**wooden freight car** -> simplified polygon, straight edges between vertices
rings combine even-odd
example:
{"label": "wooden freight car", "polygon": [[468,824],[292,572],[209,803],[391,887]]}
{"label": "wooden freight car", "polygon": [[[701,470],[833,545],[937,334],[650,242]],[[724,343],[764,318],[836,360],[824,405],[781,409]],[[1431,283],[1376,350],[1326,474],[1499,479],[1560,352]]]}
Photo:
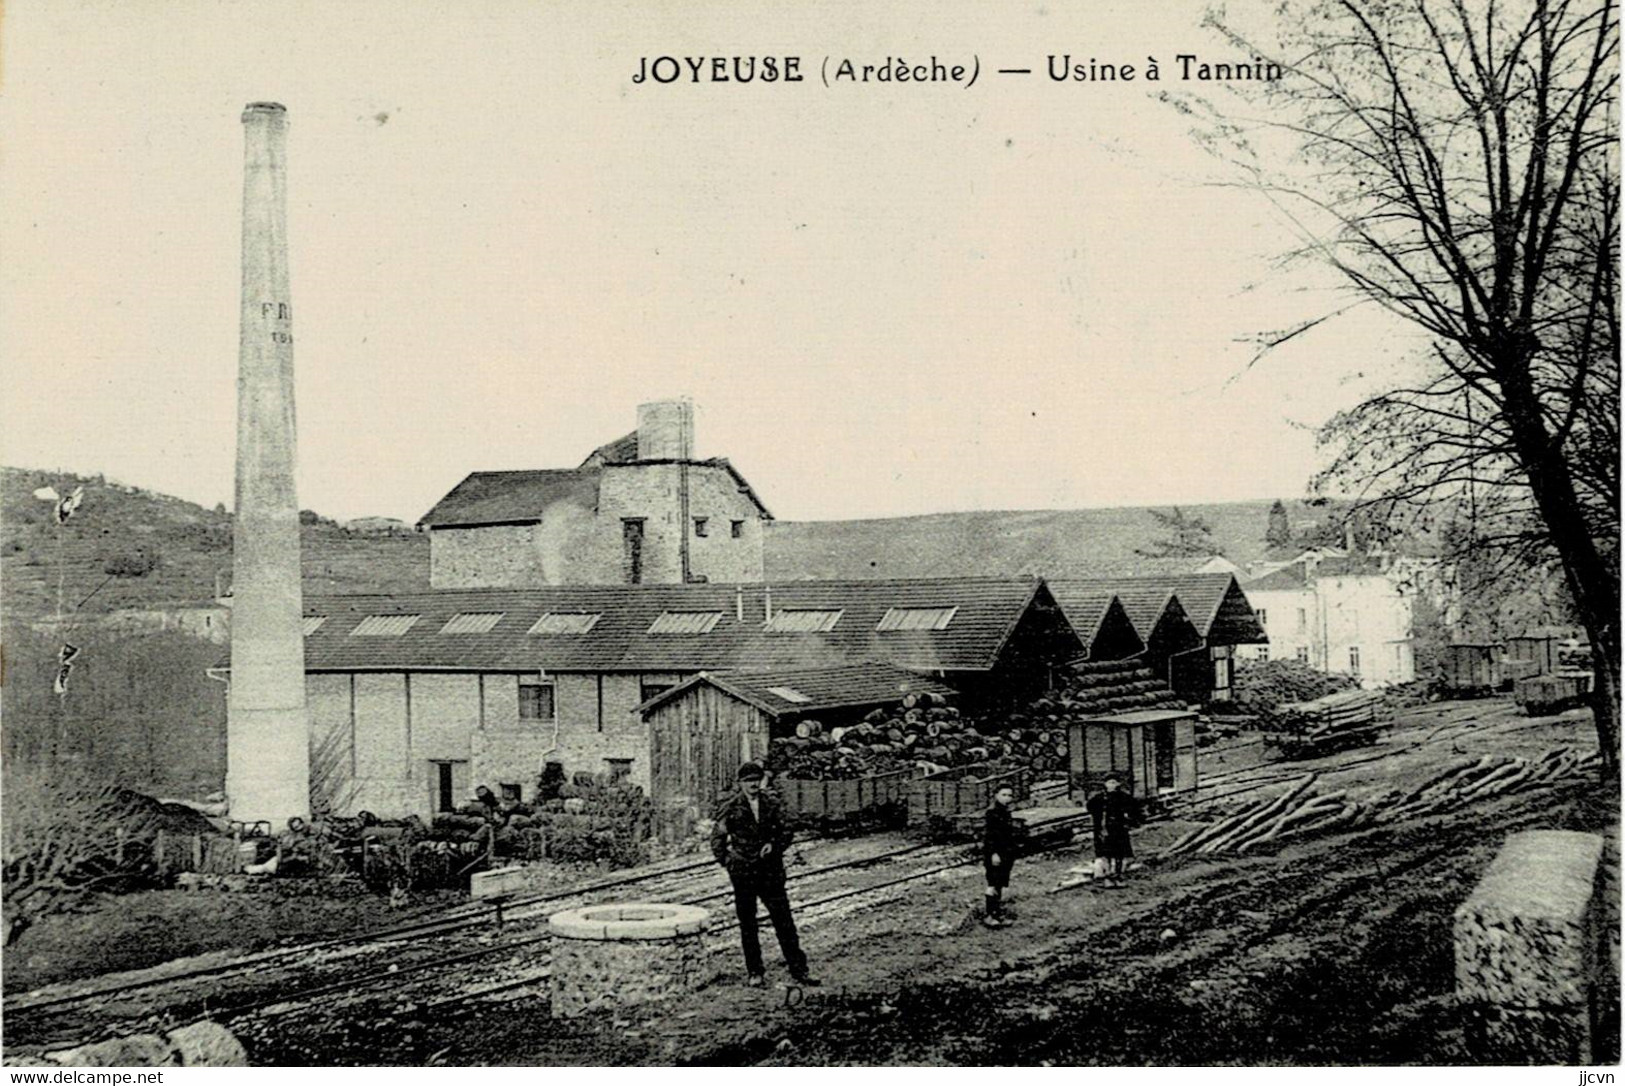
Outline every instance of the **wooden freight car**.
{"label": "wooden freight car", "polygon": [[913,771],[905,769],[850,779],[801,779],[785,777],[776,780],[774,786],[781,798],[786,813],[794,823],[824,827],[834,827],[868,821],[889,822],[903,820],[907,809]]}
{"label": "wooden freight car", "polygon": [[1459,698],[1488,696],[1501,687],[1503,681],[1500,645],[1486,642],[1459,642],[1450,645],[1445,654],[1441,684],[1445,695]]}
{"label": "wooden freight car", "polygon": [[907,823],[912,827],[925,825],[933,820],[945,820],[958,824],[980,817],[991,803],[993,794],[1004,786],[1012,787],[1018,801],[1027,797],[1031,771],[1026,768],[1001,770],[986,763],[953,768],[915,778],[909,782]]}
{"label": "wooden freight car", "polygon": [[1193,791],[1197,786],[1197,749],[1194,712],[1186,710],[1154,709],[1075,720],[1069,724],[1068,746],[1070,790],[1074,797],[1084,799],[1102,788],[1107,775],[1117,775],[1124,789],[1141,800],[1153,800],[1161,794]]}
{"label": "wooden freight car", "polygon": [[1583,673],[1559,673],[1548,675],[1538,675],[1516,681],[1514,685],[1514,699],[1529,716],[1551,715],[1584,705],[1590,686],[1590,675]]}

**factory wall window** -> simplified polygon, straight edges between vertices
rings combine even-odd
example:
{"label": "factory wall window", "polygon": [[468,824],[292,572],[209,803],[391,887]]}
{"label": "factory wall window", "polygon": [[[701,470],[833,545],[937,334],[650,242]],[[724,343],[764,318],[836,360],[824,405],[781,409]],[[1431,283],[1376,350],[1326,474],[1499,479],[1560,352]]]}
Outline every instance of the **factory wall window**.
{"label": "factory wall window", "polygon": [[708,537],[708,517],[694,517],[694,535],[697,537]]}
{"label": "factory wall window", "polygon": [[622,520],[623,530],[623,573],[628,584],[641,584],[643,577],[643,562],[642,557],[645,522],[643,518],[627,518]]}
{"label": "factory wall window", "polygon": [[1300,634],[1305,631],[1307,627],[1307,613],[1305,608],[1296,608],[1296,614],[1297,630]]}
{"label": "factory wall window", "polygon": [[731,537],[735,539],[743,538],[745,522],[742,520],[731,520]]}
{"label": "factory wall window", "polygon": [[1260,661],[1268,661],[1270,658],[1270,650],[1268,645],[1258,646],[1256,658]]}
{"label": "factory wall window", "polygon": [[1256,609],[1256,613],[1260,626],[1267,626],[1267,610],[1263,608]]}
{"label": "factory wall window", "polygon": [[550,721],[554,720],[556,715],[555,688],[552,682],[533,676],[521,676],[519,682],[519,715],[521,720]]}
{"label": "factory wall window", "polygon": [[611,781],[620,780],[628,777],[632,774],[633,759],[627,758],[605,758],[606,768]]}
{"label": "factory wall window", "polygon": [[1310,659],[1310,652],[1308,646],[1299,646],[1296,650],[1296,658],[1300,663],[1308,664]]}
{"label": "factory wall window", "polygon": [[1361,674],[1360,648],[1356,646],[1351,646],[1349,650],[1349,668],[1351,674],[1357,677]]}
{"label": "factory wall window", "polygon": [[517,803],[521,801],[521,785],[517,783],[501,783],[499,786],[500,795],[503,800]]}
{"label": "factory wall window", "polygon": [[640,704],[646,702],[670,689],[673,684],[651,683],[640,683]]}

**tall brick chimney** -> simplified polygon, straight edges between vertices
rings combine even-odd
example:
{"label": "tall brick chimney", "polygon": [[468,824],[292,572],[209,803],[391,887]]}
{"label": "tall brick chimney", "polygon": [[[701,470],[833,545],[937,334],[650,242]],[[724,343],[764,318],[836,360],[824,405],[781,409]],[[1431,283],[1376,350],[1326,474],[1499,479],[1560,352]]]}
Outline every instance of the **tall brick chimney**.
{"label": "tall brick chimney", "polygon": [[253,103],[244,108],[245,160],[231,639],[232,658],[228,699],[226,787],[233,821],[268,821],[278,830],[292,817],[309,818],[309,722],[305,698],[298,502],[295,487],[296,443],[291,305],[288,274],[286,208],[286,111],[279,103]]}
{"label": "tall brick chimney", "polygon": [[685,460],[694,458],[694,430],[692,401],[684,399],[641,404],[638,409],[638,460]]}

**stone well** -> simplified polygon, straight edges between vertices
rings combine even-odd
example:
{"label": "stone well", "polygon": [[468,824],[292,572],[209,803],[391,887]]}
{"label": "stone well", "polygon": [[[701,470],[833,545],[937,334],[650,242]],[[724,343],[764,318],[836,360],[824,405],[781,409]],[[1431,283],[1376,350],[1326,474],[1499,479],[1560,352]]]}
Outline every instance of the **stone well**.
{"label": "stone well", "polygon": [[655,1000],[697,988],[708,979],[703,934],[709,925],[709,910],[696,906],[656,903],[626,903],[589,906],[560,912],[550,917],[549,928],[554,937],[551,972],[552,1016],[573,1017],[587,1012]]}

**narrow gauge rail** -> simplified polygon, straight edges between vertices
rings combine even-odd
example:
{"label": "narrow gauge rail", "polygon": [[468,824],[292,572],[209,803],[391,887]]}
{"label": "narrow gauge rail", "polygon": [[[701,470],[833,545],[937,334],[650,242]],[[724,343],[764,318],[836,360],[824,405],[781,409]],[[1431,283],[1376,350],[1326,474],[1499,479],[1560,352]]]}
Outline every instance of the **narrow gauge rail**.
{"label": "narrow gauge rail", "polygon": [[[378,984],[442,972],[470,962],[521,949],[546,940],[545,934],[491,944],[496,909],[482,914],[417,923],[363,935],[289,948],[239,961],[121,985],[112,985],[7,1009],[8,1042],[67,1047],[159,1013],[178,1020],[229,1019]],[[675,876],[675,883],[659,885],[658,896],[669,899],[683,893],[695,904],[727,896],[728,890],[693,896],[716,884],[714,861],[704,862],[600,882],[570,890],[511,898],[503,911],[505,923],[573,904],[591,904],[607,892],[665,876]],[[791,872],[791,880],[805,880],[835,872],[887,863],[930,850],[950,851],[926,842]],[[178,992],[120,1010],[108,1005],[91,1012],[86,1003],[98,999],[117,1005],[133,993],[166,987],[179,988],[210,980],[211,991]],[[301,974],[295,987],[282,987],[269,997],[262,996],[269,981],[262,971],[268,964]],[[245,981],[236,1000],[212,985],[235,978]],[[397,951],[387,966],[379,967],[373,956],[387,947]],[[412,944],[403,962],[395,943],[408,938],[423,940]],[[87,1030],[85,1022],[89,1017],[101,1018]],[[711,878],[693,878],[703,868]],[[459,950],[459,935],[471,949]],[[261,971],[246,979],[241,975],[253,969]],[[368,967],[358,975],[356,965]]]}

